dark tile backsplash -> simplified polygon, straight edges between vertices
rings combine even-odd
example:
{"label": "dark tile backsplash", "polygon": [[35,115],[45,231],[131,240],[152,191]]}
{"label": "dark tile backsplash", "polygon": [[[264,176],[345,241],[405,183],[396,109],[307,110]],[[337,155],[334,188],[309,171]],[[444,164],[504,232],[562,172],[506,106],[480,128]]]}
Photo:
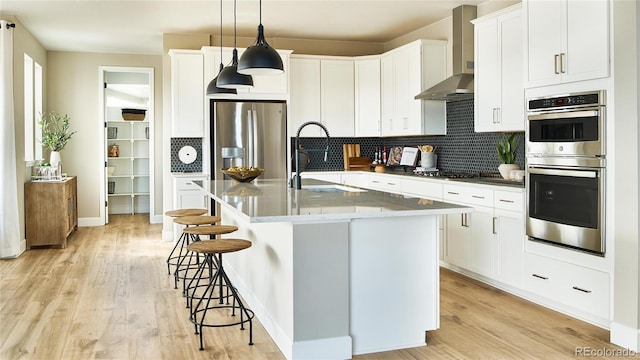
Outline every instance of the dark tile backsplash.
{"label": "dark tile backsplash", "polygon": [[[171,158],[171,172],[202,172],[203,168],[203,164],[202,159],[203,155],[202,150],[202,138],[171,138],[171,150],[170,154]],[[178,153],[183,146],[191,146],[197,151],[197,157],[195,161],[189,164],[183,163],[179,158]]]}
{"label": "dark tile backsplash", "polygon": [[[310,153],[310,162],[307,170],[343,170],[344,166],[342,150],[342,145],[358,143],[361,145],[361,155],[373,158],[376,147],[386,146],[388,151],[391,146],[416,146],[428,144],[437,146],[438,168],[442,170],[471,172],[475,173],[484,172],[495,172],[500,164],[496,151],[496,144],[503,133],[474,133],[474,114],[473,99],[455,102],[447,103],[447,135],[437,136],[390,137],[342,138],[331,138],[328,162],[323,161],[324,152]],[[301,143],[306,149],[319,148],[324,148],[325,138],[301,138]],[[518,149],[515,161],[524,169],[524,133],[519,133],[517,137]],[[292,149],[294,139],[291,137]]]}

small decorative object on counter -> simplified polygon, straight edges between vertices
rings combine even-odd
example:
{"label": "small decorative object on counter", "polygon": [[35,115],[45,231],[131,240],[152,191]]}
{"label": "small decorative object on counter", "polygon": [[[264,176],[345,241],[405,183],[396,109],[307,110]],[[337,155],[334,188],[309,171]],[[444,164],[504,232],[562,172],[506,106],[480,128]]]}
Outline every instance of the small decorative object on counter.
{"label": "small decorative object on counter", "polygon": [[70,118],[67,114],[61,115],[53,111],[42,115],[42,119],[38,123],[41,127],[41,138],[40,142],[50,150],[50,163],[55,166],[61,164],[60,151],[63,150],[67,143],[76,132],[77,131],[70,131],[69,126]]}
{"label": "small decorative object on counter", "polygon": [[231,167],[226,169],[222,169],[222,172],[234,180],[241,182],[250,182],[259,176],[265,171],[263,169],[256,167]]}
{"label": "small decorative object on counter", "polygon": [[108,155],[110,157],[119,157],[120,152],[119,147],[117,144],[113,144],[109,146]]}
{"label": "small decorative object on counter", "polygon": [[502,136],[497,143],[496,148],[501,165],[497,168],[504,179],[510,179],[510,170],[518,170],[520,169],[519,165],[515,163],[516,155],[517,150],[518,146],[515,139],[516,137],[516,133],[509,135],[507,134]]}

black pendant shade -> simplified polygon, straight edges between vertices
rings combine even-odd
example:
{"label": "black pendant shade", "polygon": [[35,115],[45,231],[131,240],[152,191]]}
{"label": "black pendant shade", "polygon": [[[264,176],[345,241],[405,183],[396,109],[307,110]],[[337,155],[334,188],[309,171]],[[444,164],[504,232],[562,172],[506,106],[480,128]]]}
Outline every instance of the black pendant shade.
{"label": "black pendant shade", "polygon": [[217,86],[221,88],[234,89],[241,89],[246,88],[253,87],[253,80],[251,75],[244,75],[237,72],[238,62],[237,49],[234,47],[233,54],[232,64],[223,68],[219,74],[217,80]]}
{"label": "black pendant shade", "polygon": [[[210,81],[207,87],[206,91],[206,95],[209,96],[220,94],[237,94],[237,90],[235,89],[225,88],[221,88],[217,86],[218,75],[212,80]],[[223,70],[224,66],[221,62],[219,73]]]}
{"label": "black pendant shade", "polygon": [[282,60],[280,56],[275,49],[270,46],[266,41],[264,35],[264,29],[262,24],[259,24],[258,29],[258,36],[256,42],[256,44],[247,48],[241,57],[238,64],[238,72],[242,74],[255,75],[272,75],[284,73],[284,68]]}

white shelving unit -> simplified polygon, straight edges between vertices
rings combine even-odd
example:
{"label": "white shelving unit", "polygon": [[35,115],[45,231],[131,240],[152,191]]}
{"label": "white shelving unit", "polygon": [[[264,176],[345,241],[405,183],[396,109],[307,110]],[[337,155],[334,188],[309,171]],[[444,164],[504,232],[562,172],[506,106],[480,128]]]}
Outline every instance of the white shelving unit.
{"label": "white shelving unit", "polygon": [[[107,172],[107,214],[127,214],[146,213],[150,212],[151,177],[150,172],[150,135],[152,134],[148,104],[149,84],[130,84],[131,90],[119,84],[111,88],[107,81],[106,87],[110,96],[107,100],[105,106],[105,165]],[[123,120],[122,115],[122,108],[132,108],[148,111],[144,120]],[[118,146],[119,152],[118,156],[114,156],[109,150],[114,145]],[[111,175],[108,170],[111,167],[115,168]],[[127,102],[132,100],[137,103],[128,104]],[[132,98],[132,93],[140,95]]]}

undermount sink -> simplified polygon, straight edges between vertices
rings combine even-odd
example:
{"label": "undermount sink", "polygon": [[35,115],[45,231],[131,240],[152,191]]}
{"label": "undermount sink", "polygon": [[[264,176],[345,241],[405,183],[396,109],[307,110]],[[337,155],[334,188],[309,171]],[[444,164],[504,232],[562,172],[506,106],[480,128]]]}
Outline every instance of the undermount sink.
{"label": "undermount sink", "polygon": [[306,190],[314,192],[322,192],[326,193],[330,192],[334,193],[343,192],[366,192],[366,190],[350,187],[339,185],[307,185],[302,187],[302,190]]}

